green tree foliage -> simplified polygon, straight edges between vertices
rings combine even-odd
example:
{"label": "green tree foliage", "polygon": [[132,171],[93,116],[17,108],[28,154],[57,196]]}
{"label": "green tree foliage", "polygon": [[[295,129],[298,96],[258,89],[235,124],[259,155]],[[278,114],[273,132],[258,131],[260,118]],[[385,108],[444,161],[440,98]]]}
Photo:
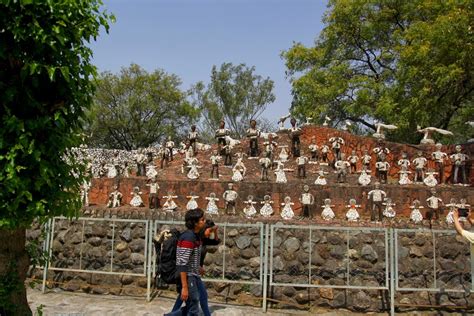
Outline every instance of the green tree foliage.
{"label": "green tree foliage", "polygon": [[474,53],[473,38],[474,2],[469,0],[435,0],[391,1],[369,0],[360,1],[346,0],[330,0],[324,20],[326,25],[313,47],[307,47],[297,42],[292,48],[282,54],[292,83],[294,98],[292,110],[296,115],[320,118],[327,114],[338,122],[348,119],[373,129],[373,120],[377,119],[400,126],[392,136],[394,140],[417,141],[420,136],[413,132],[417,124],[423,127],[430,126],[453,130],[460,140],[467,138],[465,120],[474,117],[473,100],[474,95],[473,64]]}
{"label": "green tree foliage", "polygon": [[267,105],[275,101],[275,96],[273,93],[274,82],[268,77],[264,79],[259,75],[254,74],[256,67],[248,67],[244,64],[240,64],[236,66],[231,63],[223,63],[219,69],[215,66],[212,67],[211,76],[211,81],[206,87],[204,83],[199,82],[193,87],[192,92],[193,102],[197,108],[201,110],[201,123],[200,128],[203,134],[213,138],[214,131],[218,128],[220,120],[226,121],[226,126],[234,136],[239,138],[244,137],[246,128],[247,130],[250,120],[254,119],[263,124],[269,124],[259,119]]}
{"label": "green tree foliage", "polygon": [[159,70],[149,73],[138,65],[134,64],[127,68],[122,68],[119,75],[108,72],[102,73],[97,82],[97,88],[94,105],[90,115],[91,124],[88,130],[91,136],[89,142],[94,146],[125,149],[129,150],[152,145],[162,141],[165,136],[170,135],[174,136],[185,128],[189,128],[190,123],[198,116],[198,111],[192,107],[190,103],[186,101],[186,93],[182,92],[179,87],[181,83],[180,79],[175,75]]}
{"label": "green tree foliage", "polygon": [[87,43],[97,38],[101,25],[108,29],[110,16],[101,10],[101,0],[75,1],[36,1],[32,0],[14,1],[0,1],[0,122],[0,222],[0,314],[23,315],[30,314],[23,283],[29,263],[25,250],[25,230],[34,219],[63,214],[72,215],[80,208],[79,187],[82,180],[81,168],[67,150],[80,144],[85,110],[92,102],[94,87],[92,79],[95,74],[95,68],[91,63],[92,52]]}

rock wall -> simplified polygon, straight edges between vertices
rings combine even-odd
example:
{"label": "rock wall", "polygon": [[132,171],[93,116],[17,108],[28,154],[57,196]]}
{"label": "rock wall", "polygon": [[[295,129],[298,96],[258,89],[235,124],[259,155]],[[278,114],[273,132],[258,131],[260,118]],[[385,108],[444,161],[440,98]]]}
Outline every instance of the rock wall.
{"label": "rock wall", "polygon": [[[358,289],[348,290],[330,288],[347,284],[354,286],[385,286],[387,257],[384,231],[363,231],[356,228],[351,232],[335,227],[309,230],[307,225],[302,225],[290,228],[274,226],[273,246],[268,249],[269,266],[273,269],[272,282],[288,286],[275,285],[268,288],[269,301],[278,306],[306,309],[322,307],[346,308],[359,311],[382,311],[390,307],[388,291]],[[465,306],[466,311],[474,311],[474,301],[469,292],[471,285],[469,244],[454,233],[437,235],[434,244],[431,231],[400,232],[398,238],[398,253],[399,287],[415,288],[436,286],[441,288],[461,290],[460,293],[396,292],[396,304],[415,305],[448,305]],[[106,222],[84,221],[60,221],[55,224],[52,252],[52,266],[95,271],[109,271],[142,274],[147,257],[145,240],[146,228],[142,222],[114,222],[109,218]],[[224,301],[259,306],[262,302],[262,289],[260,285],[231,283],[227,281],[258,282],[262,273],[263,252],[259,226],[243,227],[250,222],[238,222],[226,227],[220,226],[221,245],[209,247],[205,260],[206,276],[215,280],[207,284],[211,301]],[[89,273],[50,271],[48,275],[48,287],[59,287],[63,290],[102,294],[133,295],[145,296],[147,284],[146,276],[106,275]],[[29,240],[38,238],[39,227],[28,232]],[[328,288],[304,288],[305,284],[324,285]],[[42,277],[41,271],[32,269],[31,276]],[[155,217],[163,219],[170,214],[155,213]],[[165,229],[164,224],[158,224],[158,230]],[[177,222],[176,227],[182,230],[183,226]],[[399,226],[406,227],[406,223],[399,222]]]}

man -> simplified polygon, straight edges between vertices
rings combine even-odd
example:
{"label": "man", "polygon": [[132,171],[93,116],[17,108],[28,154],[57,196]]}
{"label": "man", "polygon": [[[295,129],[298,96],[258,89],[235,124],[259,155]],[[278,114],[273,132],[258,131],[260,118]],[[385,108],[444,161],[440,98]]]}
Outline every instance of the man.
{"label": "man", "polygon": [[380,189],[380,182],[376,182],[375,184],[375,188],[373,190],[369,191],[367,197],[370,202],[371,200],[371,221],[373,222],[375,221],[376,213],[376,208],[378,212],[378,217],[379,221],[382,221],[383,215],[383,209],[382,211],[383,206],[382,204],[386,196],[386,192]]}
{"label": "man", "polygon": [[200,277],[200,263],[202,248],[202,243],[200,233],[205,227],[206,223],[203,211],[200,208],[187,211],[185,215],[185,225],[187,229],[180,236],[177,244],[176,255],[176,261],[177,273],[179,273],[179,278],[181,282],[181,288],[180,299],[186,302],[185,311],[179,310],[164,315],[169,316],[187,314],[185,315],[195,316],[199,315],[199,306],[200,296],[199,289],[205,288]]}

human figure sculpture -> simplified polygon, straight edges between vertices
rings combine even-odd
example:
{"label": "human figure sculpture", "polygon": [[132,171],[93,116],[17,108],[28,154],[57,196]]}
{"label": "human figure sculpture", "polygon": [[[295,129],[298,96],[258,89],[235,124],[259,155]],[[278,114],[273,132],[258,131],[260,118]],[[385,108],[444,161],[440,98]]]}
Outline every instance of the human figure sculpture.
{"label": "human figure sculpture", "polygon": [[158,195],[158,191],[160,188],[157,182],[157,178],[155,177],[151,179],[151,183],[148,183],[145,185],[149,187],[149,195],[148,200],[150,209],[158,209],[160,206],[160,201]]}
{"label": "human figure sculpture", "polygon": [[386,124],[379,122],[376,121],[375,123],[376,131],[373,135],[373,137],[380,139],[385,139],[385,135],[384,131],[385,129],[389,130],[393,130],[398,128],[397,126],[390,124]]}
{"label": "human figure sculpture", "polygon": [[412,162],[415,168],[415,171],[414,182],[417,183],[423,182],[424,178],[424,173],[425,165],[427,164],[427,160],[423,155],[422,151],[417,151],[417,156]]}
{"label": "human figure sculpture", "polygon": [[166,199],[164,204],[163,205],[163,210],[168,212],[172,212],[176,210],[178,207],[176,203],[174,201],[175,198],[179,198],[177,197],[179,196],[173,195],[170,191],[167,196],[164,196],[161,198]]}
{"label": "human figure sculpture", "polygon": [[449,131],[443,129],[432,127],[428,127],[421,129],[421,127],[417,125],[417,132],[422,133],[423,133],[423,137],[420,142],[420,144],[426,144],[431,145],[435,144],[435,142],[432,138],[432,134],[437,132],[443,135],[453,135],[453,133]]}
{"label": "human figure sculpture", "polygon": [[371,180],[370,170],[362,169],[358,178],[358,183],[363,186],[366,186],[370,184]]}
{"label": "human figure sculpture", "polygon": [[101,161],[99,165],[97,173],[99,178],[101,178],[105,177],[108,173],[108,169],[105,161]]}
{"label": "human figure sculpture", "polygon": [[106,165],[107,167],[107,177],[109,178],[113,178],[117,177],[118,174],[114,164],[112,163],[110,163]]}
{"label": "human figure sculpture", "polygon": [[268,157],[272,162],[272,165],[275,155],[275,151],[278,145],[277,142],[274,141],[272,136],[271,133],[268,137],[268,139],[263,143],[264,145],[264,157]]}
{"label": "human figure sculpture", "polygon": [[224,165],[227,166],[231,166],[232,164],[232,147],[230,144],[230,140],[224,140],[225,144],[219,152],[224,154]]}
{"label": "human figure sculpture", "polygon": [[250,127],[246,132],[247,136],[249,139],[249,157],[258,157],[259,153],[258,143],[258,139],[260,135],[260,131],[256,128],[256,120],[251,119],[250,123]]}
{"label": "human figure sculpture", "polygon": [[316,137],[313,137],[312,136],[310,145],[308,147],[309,150],[311,155],[311,159],[310,163],[316,163],[319,159],[319,147],[316,142]]}
{"label": "human figure sculpture", "polygon": [[416,224],[420,223],[423,219],[423,217],[420,211],[421,207],[422,208],[424,207],[420,205],[420,201],[416,199],[415,199],[410,207],[412,210],[410,215],[410,219]]}
{"label": "human figure sculpture", "polygon": [[364,149],[364,152],[361,158],[362,165],[362,169],[369,170],[370,170],[370,165],[372,158],[368,152],[368,150],[366,149]]}
{"label": "human figure sculpture", "polygon": [[445,170],[444,168],[445,166],[445,160],[449,158],[448,157],[446,153],[442,151],[442,144],[438,142],[435,146],[435,150],[432,154],[432,159],[434,160],[435,164],[435,169],[438,173],[439,184],[444,184],[445,182],[444,174]]}
{"label": "human figure sculpture", "polygon": [[442,214],[442,209],[443,203],[442,199],[437,196],[437,191],[433,188],[429,191],[431,192],[431,196],[426,200],[428,208],[428,210],[426,214],[426,218],[438,220],[440,217],[441,212]]}
{"label": "human figure sculpture", "polygon": [[262,206],[260,210],[260,214],[265,217],[268,217],[272,215],[273,213],[273,209],[271,204],[273,204],[273,202],[270,195],[265,195],[264,198],[265,199],[261,202]]}
{"label": "human figure sculpture", "polygon": [[438,183],[438,182],[435,176],[438,173],[429,168],[428,170],[425,174],[426,176],[423,181],[423,183],[427,186],[431,187],[435,187]]}
{"label": "human figure sculpture", "polygon": [[246,169],[247,170],[242,160],[242,158],[238,158],[238,159],[232,170],[233,172],[232,179],[233,180],[231,181],[238,182],[242,181],[246,173]]}
{"label": "human figure sculpture", "polygon": [[135,159],[137,166],[137,176],[145,176],[146,174],[146,161],[147,159],[143,149],[141,148],[139,148],[137,154],[135,155]]}
{"label": "human figure sculpture", "polygon": [[332,207],[335,207],[335,205],[331,205],[331,199],[327,198],[324,201],[323,209],[321,215],[323,219],[328,221],[334,219],[335,217],[335,215],[332,209]]}
{"label": "human figure sculpture", "polygon": [[190,168],[190,161],[191,163],[193,156],[194,158],[194,152],[192,148],[189,144],[189,142],[188,141],[185,145],[184,150],[184,156],[182,165],[181,172],[184,173]]}
{"label": "human figure sculpture", "polygon": [[80,187],[81,199],[83,206],[89,206],[89,193],[91,186],[91,181],[88,179],[83,179],[82,184]]}
{"label": "human figure sculpture", "polygon": [[286,151],[287,146],[279,146],[281,149],[279,156],[279,160],[282,162],[284,162],[288,161],[288,154],[287,149]]}
{"label": "human figure sculpture", "polygon": [[394,218],[396,214],[396,213],[393,207],[394,206],[397,204],[393,203],[391,198],[386,198],[382,204],[383,205],[385,206],[383,213],[384,216],[388,218]]}
{"label": "human figure sculpture", "polygon": [[146,176],[148,179],[152,179],[158,175],[158,173],[154,164],[150,164],[146,166]]}
{"label": "human figure sculpture", "polygon": [[455,153],[450,156],[450,158],[453,163],[453,169],[454,167],[453,176],[453,184],[460,184],[469,185],[467,184],[466,173],[466,163],[469,157],[466,154],[462,153],[462,149],[461,145],[456,145],[455,148]]}
{"label": "human figure sculpture", "polygon": [[410,175],[411,171],[405,170],[407,171],[401,170],[399,172],[398,170],[399,176],[399,181],[398,181],[400,185],[403,185],[412,184],[412,182],[409,178],[409,173]]}
{"label": "human figure sculpture", "polygon": [[386,147],[385,146],[385,142],[381,139],[380,138],[377,142],[377,147],[374,148],[373,151],[377,158],[376,160],[379,161],[383,158],[381,157],[387,158],[390,153],[390,150]]}
{"label": "human figure sculpture", "polygon": [[238,197],[238,193],[233,189],[233,185],[234,184],[230,183],[228,184],[228,188],[223,194],[223,198],[225,202],[226,210],[226,214],[231,215],[235,215],[235,213],[236,201]]}
{"label": "human figure sculpture", "polygon": [[112,159],[112,166],[110,172],[114,173],[113,174],[111,177],[109,174],[109,178],[114,178],[118,176],[120,176],[121,172],[120,161],[119,153],[118,151],[114,151],[114,155]]}
{"label": "human figure sculpture", "polygon": [[217,129],[215,133],[215,137],[217,140],[219,153],[223,156],[224,154],[223,150],[222,152],[222,147],[226,145],[225,135],[226,136],[227,136],[231,133],[230,132],[229,130],[225,128],[225,122],[222,120],[220,123],[219,129]]}
{"label": "human figure sculpture", "polygon": [[192,125],[191,128],[191,129],[188,133],[187,140],[189,145],[192,149],[194,157],[196,154],[197,156],[197,144],[199,135],[196,129],[196,125]]}
{"label": "human figure sculpture", "polygon": [[129,165],[128,161],[124,161],[121,168],[122,172],[122,176],[126,178],[128,178],[130,176],[130,172]]}
{"label": "human figure sculpture", "polygon": [[302,206],[303,216],[304,217],[308,218],[312,218],[312,205],[313,207],[315,201],[314,197],[309,191],[310,189],[308,185],[304,185],[303,188],[303,192],[300,197],[300,202]]}
{"label": "human figure sculpture", "polygon": [[404,152],[402,152],[402,156],[401,159],[398,160],[397,164],[400,168],[400,170],[404,171],[408,171],[411,164],[409,159],[408,158],[406,153]]}
{"label": "human figure sculpture", "polygon": [[279,130],[281,131],[285,130],[284,124],[287,119],[292,115],[290,113],[286,115],[279,118],[278,122],[277,122],[279,126]]}
{"label": "human figure sculpture", "polygon": [[119,187],[118,185],[114,185],[114,191],[109,194],[108,202],[107,206],[110,208],[116,208],[121,206],[122,202],[122,198],[123,196],[121,192],[118,191]]}
{"label": "human figure sculpture", "polygon": [[263,157],[259,159],[259,163],[261,167],[261,176],[260,180],[263,181],[268,181],[269,179],[268,175],[268,171],[271,167],[272,166],[272,162],[270,158],[268,157],[272,154],[269,152],[265,152],[265,157]]}
{"label": "human figure sculpture", "polygon": [[388,172],[390,168],[390,164],[386,161],[384,156],[382,156],[379,161],[376,162],[375,167],[377,171],[378,179],[378,181],[381,183],[385,183],[386,185],[388,178]]}
{"label": "human figure sculpture", "polygon": [[274,172],[275,172],[276,178],[276,183],[287,183],[287,179],[286,176],[285,171],[294,171],[291,169],[286,169],[281,161],[279,161],[277,165],[277,167]]}
{"label": "human figure sculpture", "polygon": [[445,205],[448,209],[448,213],[446,217],[446,223],[452,225],[454,222],[453,213],[456,212],[457,212],[457,202],[455,198],[451,198],[450,201],[450,203]]}
{"label": "human figure sculpture", "polygon": [[349,161],[350,167],[350,173],[356,173],[357,171],[357,163],[359,159],[360,158],[356,155],[356,151],[354,150],[352,150],[350,155],[347,158],[348,163]]}
{"label": "human figure sculpture", "polygon": [[336,161],[341,159],[341,149],[342,147],[345,143],[344,139],[340,137],[332,137],[329,139],[329,143],[330,141],[334,156],[334,160]]}
{"label": "human figure sculpture", "polygon": [[169,163],[170,159],[169,160],[170,155],[169,150],[166,146],[166,141],[160,148],[158,154],[160,158],[160,167],[162,170],[165,166],[167,167]]}
{"label": "human figure sculpture", "polygon": [[320,164],[324,164],[327,165],[329,161],[328,156],[329,150],[329,146],[325,144],[324,143],[321,147],[322,163]]}
{"label": "human figure sculpture", "polygon": [[199,178],[200,174],[198,169],[203,167],[198,165],[199,163],[198,159],[194,157],[190,159],[188,163],[189,170],[187,174],[187,177],[192,180],[195,180]]}
{"label": "human figure sculpture", "polygon": [[386,196],[386,192],[380,189],[380,182],[375,182],[375,187],[373,190],[369,191],[367,196],[369,200],[371,203],[371,221],[375,221],[376,213],[376,209],[378,212],[378,217],[379,221],[382,221],[383,213],[383,206],[382,204]]}
{"label": "human figure sculpture", "polygon": [[219,201],[219,198],[217,198],[215,193],[213,192],[211,192],[208,197],[204,198],[209,201],[208,202],[206,209],[206,212],[211,215],[218,215],[218,208],[216,204],[216,201]]}
{"label": "human figure sculpture", "polygon": [[254,205],[258,203],[253,200],[255,198],[251,195],[250,194],[245,202],[244,200],[244,204],[246,204],[246,205],[243,210],[244,215],[248,218],[252,218],[257,212],[254,206]]}
{"label": "human figure sculpture", "polygon": [[318,176],[315,181],[314,184],[318,185],[322,185],[323,186],[327,185],[327,180],[325,175],[329,173],[327,172],[322,169],[321,169],[317,171]]}
{"label": "human figure sculpture", "polygon": [[348,210],[346,213],[346,217],[348,221],[358,221],[360,217],[359,212],[358,214],[357,208],[360,208],[361,206],[362,205],[358,205],[355,199],[350,199],[349,202],[349,204],[345,206]]}
{"label": "human figure sculpture", "polygon": [[335,163],[335,167],[337,175],[337,179],[338,183],[346,183],[346,179],[348,171],[350,167],[350,163],[349,162],[345,160],[345,155],[342,153],[339,154],[339,158]]}
{"label": "human figure sculpture", "polygon": [[291,141],[291,152],[292,156],[296,158],[300,156],[300,140],[301,130],[300,128],[296,126],[296,119],[292,117],[290,121],[291,125],[292,126],[288,129]]}
{"label": "human figure sculpture", "polygon": [[199,196],[193,194],[195,193],[191,192],[192,193],[188,196],[185,197],[189,199],[186,205],[186,209],[189,210],[198,208],[198,204],[196,200],[197,199],[199,199]]}
{"label": "human figure sculpture", "polygon": [[173,161],[173,153],[175,145],[174,141],[172,141],[172,137],[170,136],[168,136],[168,138],[165,144],[165,148],[167,149],[167,158],[168,162]]}
{"label": "human figure sculpture", "polygon": [[212,156],[211,154],[210,159],[212,170],[211,168],[210,178],[213,179],[219,179],[219,162],[221,158],[218,154],[218,150],[214,150]]}
{"label": "human figure sculpture", "polygon": [[136,186],[133,188],[133,192],[131,192],[132,196],[132,198],[130,202],[130,205],[133,207],[140,207],[144,206],[143,201],[141,197],[142,191],[141,193],[138,186]]}
{"label": "human figure sculpture", "polygon": [[292,207],[294,204],[289,196],[286,196],[284,199],[284,203],[280,203],[283,207],[281,212],[280,215],[283,219],[288,220],[293,218],[294,216],[294,212],[292,208]]}
{"label": "human figure sculpture", "polygon": [[308,162],[308,158],[305,156],[302,155],[296,158],[297,170],[297,174],[298,178],[306,178],[306,163]]}
{"label": "human figure sculpture", "polygon": [[331,121],[331,118],[330,117],[326,115],[324,119],[324,121],[322,125],[322,126],[326,127],[328,126],[330,121]]}

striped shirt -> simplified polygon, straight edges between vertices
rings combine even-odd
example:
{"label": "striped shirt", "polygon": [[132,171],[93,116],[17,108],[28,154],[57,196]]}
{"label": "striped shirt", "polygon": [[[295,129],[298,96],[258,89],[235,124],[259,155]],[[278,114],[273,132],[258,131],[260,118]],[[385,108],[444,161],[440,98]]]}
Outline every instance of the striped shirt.
{"label": "striped shirt", "polygon": [[187,275],[194,276],[200,276],[200,262],[202,243],[200,237],[191,230],[187,230],[183,232],[179,238],[177,245],[176,260],[177,272],[187,272]]}

